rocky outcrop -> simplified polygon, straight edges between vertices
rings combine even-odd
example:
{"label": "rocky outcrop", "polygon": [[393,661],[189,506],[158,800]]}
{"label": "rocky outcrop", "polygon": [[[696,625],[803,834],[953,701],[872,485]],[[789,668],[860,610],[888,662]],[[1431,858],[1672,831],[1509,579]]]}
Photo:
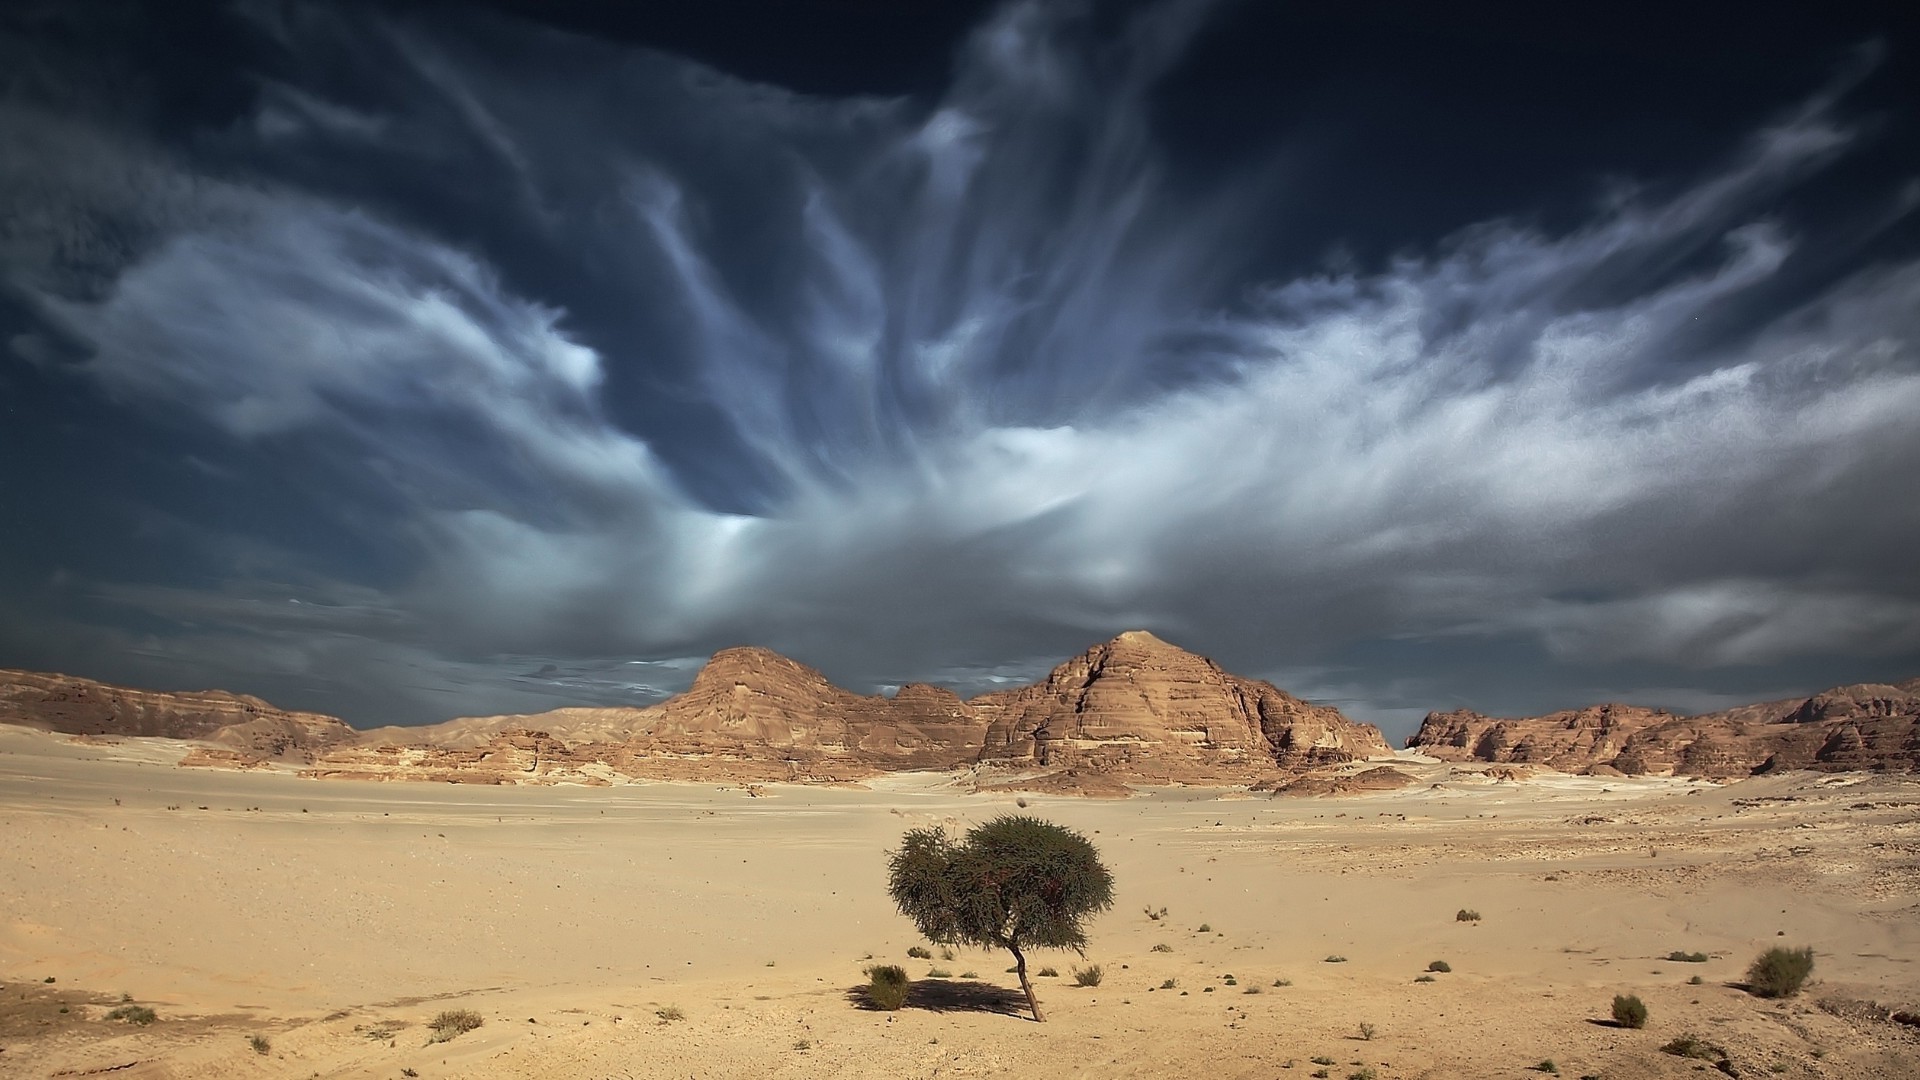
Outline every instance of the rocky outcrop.
{"label": "rocky outcrop", "polygon": [[280,759],[308,762],[331,748],[354,744],[359,735],[339,718],[279,709],[258,698],[221,691],[166,692],[131,689],[66,675],[0,669],[0,722],[80,736],[156,737],[208,741],[220,744],[248,760]]}
{"label": "rocky outcrop", "polygon": [[1407,747],[1444,760],[1531,763],[1573,773],[1672,774],[1728,778],[1781,769],[1920,771],[1920,678],[1899,684],[1857,684],[1833,689],[1806,699],[1763,703],[1692,716],[1630,705],[1602,705],[1522,719],[1495,718],[1464,710],[1430,713]]}
{"label": "rocky outcrop", "polygon": [[[509,728],[541,730],[562,741],[575,758],[625,775],[674,778],[854,780],[888,771],[982,767],[1005,775],[975,777],[982,789],[1016,781],[1033,789],[1108,793],[1129,783],[1260,783],[1314,768],[1393,753],[1375,727],[1353,723],[1333,708],[1306,703],[1265,682],[1241,678],[1144,632],[1129,632],[1065,662],[1040,684],[964,700],[944,688],[909,683],[892,696],[858,695],[835,686],[819,671],[762,648],[733,648],[716,653],[684,694],[645,709],[564,709],[532,716],[463,719],[409,732],[407,741],[465,750],[479,748]],[[367,772],[367,749],[331,755],[321,767]],[[455,759],[435,758],[431,767],[445,770]]]}
{"label": "rocky outcrop", "polygon": [[1274,774],[1365,758],[1390,756],[1392,751],[1374,727],[1352,722],[1333,708],[1308,704],[1267,683],[1231,675],[1210,660],[1168,644],[1148,632],[1126,632],[1056,667],[1042,684],[976,697],[968,705],[987,722],[980,760],[990,763],[1084,769],[1159,782],[1257,782]]}

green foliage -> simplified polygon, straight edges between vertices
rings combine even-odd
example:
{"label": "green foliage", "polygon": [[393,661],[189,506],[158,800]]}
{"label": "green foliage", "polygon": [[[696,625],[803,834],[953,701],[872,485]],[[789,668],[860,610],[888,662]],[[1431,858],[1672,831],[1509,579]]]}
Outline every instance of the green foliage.
{"label": "green foliage", "polygon": [[889,893],[897,906],[932,942],[1015,949],[1028,947],[1085,949],[1086,939],[1081,920],[1111,906],[1113,881],[1091,842],[1071,830],[1033,817],[1007,815],[970,830],[963,841],[955,844],[941,827],[912,830],[905,835],[900,850],[890,855]]}
{"label": "green foliage", "polygon": [[1077,987],[1096,987],[1100,985],[1104,976],[1104,970],[1100,964],[1093,964],[1083,968],[1078,967],[1074,968],[1074,982]]}
{"label": "green foliage", "polygon": [[1706,963],[1709,958],[1707,954],[1700,952],[1688,952],[1676,950],[1667,954],[1666,959],[1672,962],[1695,963]]}
{"label": "green foliage", "polygon": [[1616,995],[1613,999],[1611,1009],[1612,1018],[1621,1026],[1636,1029],[1644,1028],[1648,1017],[1648,1009],[1637,995]]}
{"label": "green foliage", "polygon": [[157,1016],[151,1008],[135,1005],[120,1005],[105,1014],[105,1020],[119,1020],[142,1026],[149,1025],[157,1020]]}
{"label": "green foliage", "polygon": [[1114,880],[1091,842],[1074,831],[1028,815],[1003,815],[968,831],[958,843],[939,826],[906,832],[899,850],[889,853],[889,893],[899,911],[911,919],[920,933],[935,943],[1008,949],[1014,956],[1016,969],[1036,1020],[1043,1019],[1026,975],[1024,951],[1031,948],[1072,949],[1083,954],[1087,943],[1082,921],[1088,916],[1112,906]]}
{"label": "green foliage", "polygon": [[430,1043],[446,1042],[464,1033],[474,1030],[483,1025],[484,1020],[476,1011],[464,1010],[444,1010],[427,1023],[433,1034]]}
{"label": "green foliage", "polygon": [[1429,963],[1426,968],[1427,972],[1450,973],[1452,970],[1450,964],[1444,960],[1436,960]]}
{"label": "green foliage", "polygon": [[1748,969],[1746,981],[1751,992],[1758,996],[1773,998],[1790,996],[1799,991],[1813,970],[1814,956],[1811,948],[1792,949],[1773,947],[1756,959]]}
{"label": "green foliage", "polygon": [[882,965],[868,969],[869,981],[867,997],[878,1008],[889,1011],[896,1011],[905,1005],[911,983],[904,969],[896,965]]}
{"label": "green foliage", "polygon": [[1663,1052],[1686,1058],[1709,1061],[1727,1061],[1726,1051],[1719,1046],[1688,1033],[1674,1039],[1660,1048]]}

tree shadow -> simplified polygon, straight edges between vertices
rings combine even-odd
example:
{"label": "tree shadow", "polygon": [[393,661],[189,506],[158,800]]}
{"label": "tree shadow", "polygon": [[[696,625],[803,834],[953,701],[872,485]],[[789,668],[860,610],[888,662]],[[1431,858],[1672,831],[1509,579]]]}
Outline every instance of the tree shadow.
{"label": "tree shadow", "polygon": [[[911,984],[904,1007],[938,1013],[957,1012],[975,1012],[1030,1017],[1025,996],[1019,991],[981,982],[934,979],[920,979]],[[867,1011],[882,1011],[868,998],[866,983],[848,988],[845,992],[846,999],[857,1008]]]}

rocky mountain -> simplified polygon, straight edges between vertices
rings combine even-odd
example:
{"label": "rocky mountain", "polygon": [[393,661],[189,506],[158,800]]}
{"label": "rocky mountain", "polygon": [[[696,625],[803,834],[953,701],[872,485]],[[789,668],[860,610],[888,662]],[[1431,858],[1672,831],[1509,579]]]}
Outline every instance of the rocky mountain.
{"label": "rocky mountain", "polygon": [[114,737],[158,737],[216,742],[248,758],[312,760],[329,749],[354,744],[360,735],[341,720],[325,715],[281,710],[258,698],[221,691],[165,692],[131,689],[66,675],[0,669],[0,722],[69,734]]}
{"label": "rocky mountain", "polygon": [[1495,718],[1464,710],[1430,713],[1407,747],[1444,760],[1530,763],[1574,773],[1668,773],[1728,778],[1787,769],[1920,771],[1920,678],[1899,684],[1857,684],[1835,688],[1809,698],[1742,706],[1713,713],[1685,717],[1664,710],[1617,704],[1598,705],[1531,718]]}
{"label": "rocky mountain", "polygon": [[[911,683],[890,697],[859,695],[835,686],[816,670],[763,648],[733,648],[716,653],[685,693],[646,709],[568,708],[543,714],[461,719],[422,729],[382,729],[381,739],[406,732],[405,741],[463,751],[491,745],[506,731],[535,732],[563,741],[577,761],[568,766],[550,757],[552,767],[581,767],[589,761],[635,775],[696,775],[721,772],[749,779],[853,779],[887,771],[983,766],[1059,777],[1054,786],[1108,789],[1120,782],[1270,783],[1305,769],[1393,753],[1376,728],[1350,721],[1331,707],[1310,705],[1265,682],[1243,679],[1145,632],[1127,632],[1060,665],[1042,683],[965,700],[942,688]],[[335,753],[327,766],[374,766],[371,749]]]}
{"label": "rocky mountain", "polygon": [[1175,647],[1144,631],[1131,630],[1056,667],[1042,683],[974,698],[967,706],[987,723],[981,760],[993,763],[1086,769],[1175,782],[1237,782],[1393,753],[1374,726],[1354,723],[1331,707],[1310,705],[1265,682],[1233,676],[1208,659]]}

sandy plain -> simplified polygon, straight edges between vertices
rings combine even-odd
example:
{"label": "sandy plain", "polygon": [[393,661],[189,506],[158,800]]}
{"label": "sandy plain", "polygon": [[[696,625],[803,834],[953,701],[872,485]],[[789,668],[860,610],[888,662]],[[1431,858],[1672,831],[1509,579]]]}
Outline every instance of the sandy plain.
{"label": "sandy plain", "polygon": [[[862,788],[660,783],[605,788],[468,786],[337,781],[176,767],[186,745],[139,739],[106,746],[0,727],[0,1076],[225,1077],[1378,1077],[1538,1077],[1665,1077],[1696,1076],[1707,1064],[1658,1050],[1684,1032],[1723,1046],[1735,1076],[1920,1077],[1920,1029],[1891,1015],[1920,1010],[1920,781],[1910,777],[1796,774],[1722,786],[1677,779],[1540,778],[1502,782],[1470,769],[1410,761],[1423,782],[1402,792],[1288,799],[1221,789],[1160,789],[1113,801],[1028,795],[1029,811],[1088,833],[1117,876],[1117,907],[1092,921],[1089,956],[1040,954],[1046,1024],[1024,1019],[1007,956],[968,949],[928,963],[905,956],[921,940],[885,898],[883,853],[907,828],[939,822],[962,827],[1015,809],[1015,794],[969,795],[948,774],[899,776]],[[1757,999],[1737,985],[1750,959],[1773,944],[1811,945],[1819,957],[1811,986],[1785,1002]],[[862,967],[879,961],[946,970],[896,1014],[862,1007]],[[483,1027],[431,1045],[426,1021],[448,1007],[480,1012]],[[1607,1021],[1613,994],[1639,994],[1652,1014],[1643,1031]],[[103,1019],[124,995],[160,1017],[145,1028]],[[1099,987],[1072,986],[1074,966],[1102,965]],[[1674,951],[1708,953],[1705,964],[1667,961]],[[1416,983],[1434,959],[1453,969]]]}

